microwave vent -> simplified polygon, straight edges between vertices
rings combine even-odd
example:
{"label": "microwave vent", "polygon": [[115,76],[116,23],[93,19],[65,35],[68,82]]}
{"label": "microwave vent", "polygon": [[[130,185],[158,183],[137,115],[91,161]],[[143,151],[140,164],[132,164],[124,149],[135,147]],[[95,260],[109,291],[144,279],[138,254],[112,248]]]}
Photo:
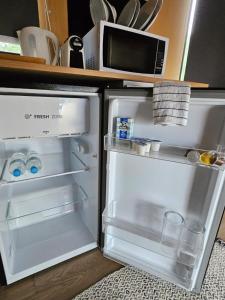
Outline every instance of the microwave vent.
{"label": "microwave vent", "polygon": [[93,56],[89,58],[86,60],[86,68],[89,69],[95,70],[96,68],[96,64],[95,57]]}

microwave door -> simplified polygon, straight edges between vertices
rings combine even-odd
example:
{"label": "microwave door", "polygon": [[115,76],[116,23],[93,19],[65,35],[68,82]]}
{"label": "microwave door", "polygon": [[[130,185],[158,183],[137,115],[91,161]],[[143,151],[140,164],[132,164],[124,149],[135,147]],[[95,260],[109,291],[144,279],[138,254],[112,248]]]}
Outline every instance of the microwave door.
{"label": "microwave door", "polygon": [[143,35],[139,35],[132,32],[126,31],[111,27],[105,27],[104,31],[103,46],[103,67],[108,69],[121,71],[126,72],[138,73],[143,74],[161,74],[160,67],[163,60],[165,48],[165,41],[159,41],[158,39],[154,38],[147,37]]}
{"label": "microwave door", "polygon": [[[188,141],[190,145],[194,140],[192,127],[195,126],[195,134],[200,136],[206,129],[205,125],[211,121],[212,116],[209,111],[217,114],[218,143],[222,142],[223,136],[219,133],[224,131],[224,117],[220,114],[221,104],[225,107],[225,94],[219,96],[215,93],[204,94],[200,92],[193,92],[191,102],[192,103],[188,127],[184,128],[186,136],[176,128],[168,128],[156,127],[151,124],[151,90],[113,90],[105,92],[105,133],[109,134],[105,137],[106,181],[106,192],[103,216],[104,247],[103,251],[105,256],[124,264],[132,265],[186,289],[192,291],[199,292],[203,281],[224,207],[225,190],[224,185],[224,173],[223,169],[218,169],[181,163],[174,156],[169,158],[142,156],[133,151],[129,142],[112,139],[115,116],[134,118],[134,135],[150,137],[149,133],[164,140],[168,142],[172,141],[183,145]],[[181,214],[186,221],[191,212],[205,225],[201,235],[201,245],[195,255],[190,255],[180,250],[182,241],[180,236],[172,247],[164,243],[162,237],[164,232],[165,216],[169,210]],[[167,233],[168,241],[174,242],[173,232],[171,228]],[[178,257],[178,249],[182,254]]]}

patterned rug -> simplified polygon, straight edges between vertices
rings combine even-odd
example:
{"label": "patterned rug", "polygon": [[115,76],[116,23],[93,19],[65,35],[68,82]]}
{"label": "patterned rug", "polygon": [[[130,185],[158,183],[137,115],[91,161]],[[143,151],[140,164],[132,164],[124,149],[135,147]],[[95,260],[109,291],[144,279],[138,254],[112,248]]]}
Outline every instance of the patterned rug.
{"label": "patterned rug", "polygon": [[183,289],[178,288],[174,285],[159,279],[145,272],[139,270],[133,267],[126,267],[109,275],[73,299],[74,300],[143,300],[141,299],[163,300],[225,300],[225,245],[216,241],[213,251],[210,262],[204,282],[201,293],[198,295],[184,291]]}

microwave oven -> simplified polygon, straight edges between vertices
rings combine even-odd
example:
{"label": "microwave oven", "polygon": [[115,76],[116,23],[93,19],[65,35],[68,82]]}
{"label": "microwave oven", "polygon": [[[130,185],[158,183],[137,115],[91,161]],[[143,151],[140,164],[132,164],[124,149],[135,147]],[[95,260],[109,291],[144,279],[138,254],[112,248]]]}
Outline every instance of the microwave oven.
{"label": "microwave oven", "polygon": [[165,70],[167,54],[169,39],[165,37],[159,36],[151,33],[138,30],[124,26],[103,21],[100,21],[97,25],[90,30],[83,38],[85,63],[87,69],[91,69],[103,71],[118,72],[159,77],[163,75]]}

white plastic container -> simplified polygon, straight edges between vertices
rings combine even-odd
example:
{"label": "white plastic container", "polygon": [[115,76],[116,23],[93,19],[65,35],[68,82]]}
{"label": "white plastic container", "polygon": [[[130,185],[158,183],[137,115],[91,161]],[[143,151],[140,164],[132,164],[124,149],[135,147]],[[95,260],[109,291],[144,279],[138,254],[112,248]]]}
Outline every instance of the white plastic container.
{"label": "white plastic container", "polygon": [[193,163],[197,163],[200,159],[200,154],[199,152],[195,150],[192,150],[188,152],[187,157],[188,160]]}
{"label": "white plastic container", "polygon": [[25,173],[26,169],[26,155],[23,153],[14,153],[10,159],[9,166],[9,172],[15,177],[19,177]]}
{"label": "white plastic container", "polygon": [[161,149],[160,148],[162,141],[158,140],[152,140],[151,143],[151,150],[155,152],[157,152]]}
{"label": "white plastic container", "polygon": [[139,155],[145,155],[146,151],[146,146],[148,146],[144,143],[138,142],[140,143],[136,143],[136,150]]}
{"label": "white plastic container", "polygon": [[40,172],[41,168],[42,168],[42,164],[40,158],[39,158],[37,153],[35,152],[30,152],[29,154],[28,152],[27,158],[26,167],[29,173],[34,174],[38,174],[36,173]]}
{"label": "white plastic container", "polygon": [[150,152],[151,148],[151,146],[152,142],[150,141],[146,141],[146,152]]}

